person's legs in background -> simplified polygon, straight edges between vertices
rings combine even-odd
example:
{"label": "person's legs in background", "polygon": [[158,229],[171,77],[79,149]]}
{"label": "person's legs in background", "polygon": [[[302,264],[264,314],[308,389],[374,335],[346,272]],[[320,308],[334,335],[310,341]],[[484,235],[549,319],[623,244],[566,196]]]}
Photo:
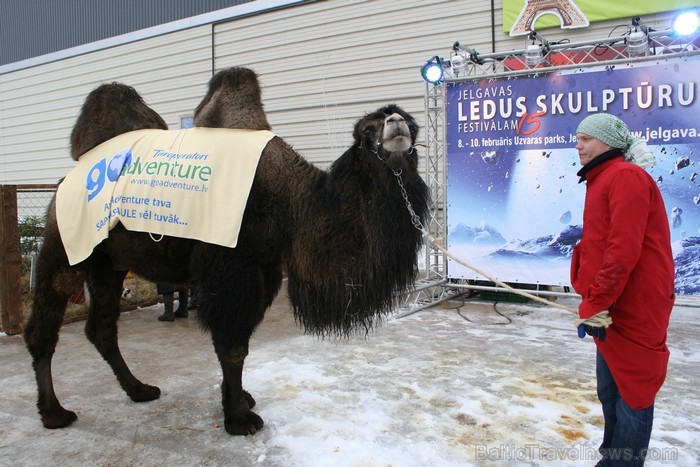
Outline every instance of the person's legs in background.
{"label": "person's legs in background", "polygon": [[176,289],[178,293],[178,307],[174,314],[174,318],[188,318],[188,289],[184,287]]}
{"label": "person's legs in background", "polygon": [[163,314],[157,318],[160,321],[174,321],[174,315],[173,311],[174,307],[174,292],[166,292],[162,293],[163,297],[164,309],[165,310]]}
{"label": "person's legs in background", "polygon": [[201,297],[199,288],[195,287],[189,289],[190,297],[189,302],[186,309],[190,310],[199,308],[201,301]]}

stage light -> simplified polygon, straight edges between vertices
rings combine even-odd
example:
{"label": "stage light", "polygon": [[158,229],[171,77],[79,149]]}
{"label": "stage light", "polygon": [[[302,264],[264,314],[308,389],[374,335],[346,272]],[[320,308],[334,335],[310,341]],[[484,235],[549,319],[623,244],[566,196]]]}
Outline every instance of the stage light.
{"label": "stage light", "polygon": [[674,18],[672,26],[673,32],[678,35],[689,35],[694,34],[697,32],[700,25],[700,19],[698,11],[694,10],[686,11],[680,13]]}
{"label": "stage light", "polygon": [[647,33],[647,28],[644,26],[640,17],[634,17],[631,22],[631,30],[627,38],[627,49],[630,57],[639,57],[648,55],[649,49],[649,45]]}
{"label": "stage light", "polygon": [[459,54],[455,54],[457,55],[452,56],[450,60],[451,68],[455,76],[458,76],[467,69],[469,62],[465,56]]}
{"label": "stage light", "polygon": [[453,44],[453,51],[458,55],[462,55],[466,59],[476,64],[483,65],[485,61],[479,57],[479,53],[474,49],[470,47],[461,45],[458,41]]}
{"label": "stage light", "polygon": [[642,31],[634,31],[629,34],[627,41],[627,47],[629,56],[634,57],[647,56],[649,49],[648,39],[646,34]]}
{"label": "stage light", "polygon": [[[550,43],[543,37],[534,30],[531,30],[527,39],[532,40],[532,44],[527,45],[525,52],[525,64],[531,68],[539,66],[545,62],[545,55],[549,53],[550,47]],[[536,40],[540,42],[539,46],[535,43]]]}
{"label": "stage light", "polygon": [[525,64],[529,67],[536,67],[544,62],[544,58],[542,48],[538,45],[532,44],[527,46],[525,56]]}
{"label": "stage light", "polygon": [[438,84],[442,79],[444,75],[444,71],[442,61],[439,57],[435,56],[426,62],[421,68],[421,74],[424,80],[429,83],[434,84]]}

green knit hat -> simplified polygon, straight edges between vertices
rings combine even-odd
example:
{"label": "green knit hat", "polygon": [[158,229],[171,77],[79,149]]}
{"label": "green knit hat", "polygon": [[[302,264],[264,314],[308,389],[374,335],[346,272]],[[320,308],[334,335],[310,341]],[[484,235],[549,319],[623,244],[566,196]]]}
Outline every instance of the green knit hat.
{"label": "green knit hat", "polygon": [[613,148],[621,149],[625,155],[626,160],[642,167],[650,167],[655,164],[656,158],[653,152],[647,145],[644,139],[633,136],[630,132],[626,124],[619,118],[613,115],[605,113],[591,114],[583,120],[578,126],[577,133],[582,133],[597,139]]}
{"label": "green knit hat", "polygon": [[605,113],[591,114],[583,120],[578,126],[577,133],[582,133],[597,139],[613,148],[617,148],[626,152],[632,144],[633,139],[626,124],[620,119],[613,115]]}

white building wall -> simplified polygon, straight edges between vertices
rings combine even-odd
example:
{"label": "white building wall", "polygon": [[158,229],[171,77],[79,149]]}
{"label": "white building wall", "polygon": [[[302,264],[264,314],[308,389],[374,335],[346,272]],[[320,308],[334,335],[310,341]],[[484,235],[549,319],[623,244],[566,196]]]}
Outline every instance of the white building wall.
{"label": "white building wall", "polygon": [[[179,128],[179,116],[190,115],[205,92],[212,69],[247,65],[259,74],[263,88],[263,100],[274,130],[310,161],[325,167],[350,145],[352,124],[363,114],[387,103],[398,103],[424,123],[424,84],[419,74],[420,65],[435,54],[449,59],[452,43],[458,41],[484,54],[525,48],[526,38],[510,38],[502,32],[502,0],[495,0],[495,41],[492,45],[491,2],[482,0],[324,0],[252,15],[213,25],[207,24],[32,67],[0,74],[0,184],[54,183],[74,165],[68,152],[70,131],[86,95],[102,82],[120,81],[135,87],[148,103],[163,116],[171,128]],[[616,26],[628,23],[625,19],[593,24],[584,30],[547,29],[540,32],[550,41],[567,39],[573,42],[606,37]],[[669,26],[671,13],[644,17],[645,24],[660,29]],[[614,35],[624,34],[622,27]],[[214,47],[212,58],[212,30]]]}

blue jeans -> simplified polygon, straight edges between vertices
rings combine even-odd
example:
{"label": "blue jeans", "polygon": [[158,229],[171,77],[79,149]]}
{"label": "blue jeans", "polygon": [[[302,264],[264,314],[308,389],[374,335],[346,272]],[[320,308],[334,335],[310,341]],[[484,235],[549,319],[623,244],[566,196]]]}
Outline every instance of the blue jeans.
{"label": "blue jeans", "polygon": [[618,388],[608,367],[600,352],[598,352],[596,369],[598,397],[602,404],[605,423],[603,441],[598,451],[604,456],[597,466],[643,466],[647,451],[652,429],[654,409],[653,404],[646,409],[638,410],[633,409],[622,400]]}
{"label": "blue jeans", "polygon": [[190,291],[190,299],[188,305],[188,309],[198,308],[201,304],[201,293],[199,288],[198,287],[196,288],[190,288],[189,293]]}

